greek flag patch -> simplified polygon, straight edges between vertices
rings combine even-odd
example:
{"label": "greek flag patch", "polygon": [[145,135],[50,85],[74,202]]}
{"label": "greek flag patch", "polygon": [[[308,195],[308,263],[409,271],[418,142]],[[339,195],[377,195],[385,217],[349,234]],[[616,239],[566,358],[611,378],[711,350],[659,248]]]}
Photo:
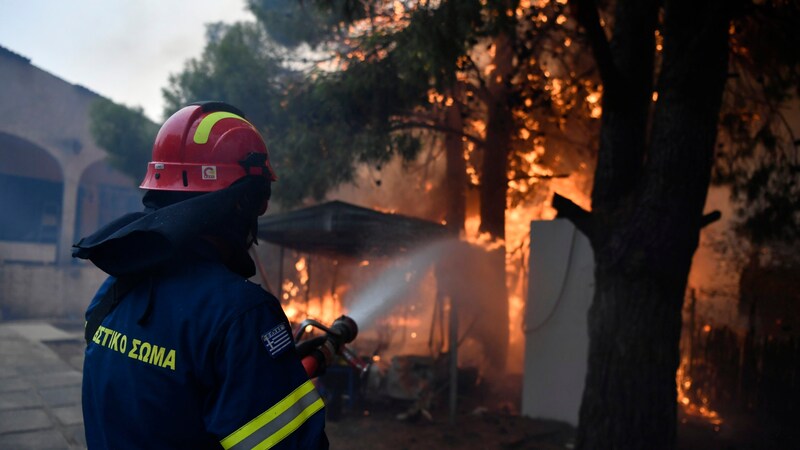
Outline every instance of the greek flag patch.
{"label": "greek flag patch", "polygon": [[281,323],[266,333],[262,334],[261,339],[265,347],[273,358],[278,356],[291,346],[292,342],[292,337],[285,324]]}

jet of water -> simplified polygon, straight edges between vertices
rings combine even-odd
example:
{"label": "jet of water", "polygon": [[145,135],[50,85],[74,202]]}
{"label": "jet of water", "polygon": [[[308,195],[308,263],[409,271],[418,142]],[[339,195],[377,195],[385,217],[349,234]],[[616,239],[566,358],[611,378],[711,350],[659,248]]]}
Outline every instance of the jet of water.
{"label": "jet of water", "polygon": [[398,301],[404,298],[409,291],[418,284],[428,269],[445,254],[452,239],[435,242],[409,254],[407,262],[399,266],[393,266],[388,268],[356,294],[347,314],[355,320],[361,330],[366,329],[373,325],[374,321],[389,312]]}

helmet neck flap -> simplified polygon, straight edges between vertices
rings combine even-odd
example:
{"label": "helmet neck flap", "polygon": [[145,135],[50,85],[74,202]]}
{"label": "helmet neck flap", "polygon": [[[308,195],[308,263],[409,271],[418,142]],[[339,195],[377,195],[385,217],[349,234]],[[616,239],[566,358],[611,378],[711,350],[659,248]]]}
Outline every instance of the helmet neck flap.
{"label": "helmet neck flap", "polygon": [[100,269],[111,275],[120,276],[165,270],[174,264],[207,248],[210,241],[216,247],[223,262],[233,271],[247,278],[255,274],[255,267],[247,252],[255,234],[256,222],[268,183],[263,177],[248,176],[228,188],[214,192],[181,196],[169,194],[146,195],[144,200],[148,207],[145,211],[126,215],[112,222],[74,245],[73,257],[90,260]]}

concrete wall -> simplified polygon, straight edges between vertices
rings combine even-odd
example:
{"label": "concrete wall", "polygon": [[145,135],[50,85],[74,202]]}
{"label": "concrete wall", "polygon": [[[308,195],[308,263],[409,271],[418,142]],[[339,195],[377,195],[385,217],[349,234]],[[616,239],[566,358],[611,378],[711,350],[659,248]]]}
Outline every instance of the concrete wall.
{"label": "concrete wall", "polygon": [[7,261],[17,262],[22,261],[44,264],[51,264],[55,262],[56,256],[56,246],[52,244],[46,244],[23,242],[0,241],[0,265]]}
{"label": "concrete wall", "polygon": [[81,318],[95,292],[108,275],[93,266],[89,265],[69,267],[45,265],[11,264],[0,264],[0,319],[29,318]]}
{"label": "concrete wall", "polygon": [[[56,250],[56,263],[63,264],[71,262],[71,246],[75,240],[78,210],[79,190],[82,178],[89,167],[100,161],[105,166],[106,153],[95,144],[89,129],[89,111],[92,103],[102,98],[99,95],[82,86],[69,83],[35,66],[26,58],[0,46],[0,132],[26,143],[31,147],[43,150],[56,161],[61,173],[55,178],[63,184],[62,203]],[[133,181],[118,172],[106,178],[106,183],[133,188]],[[5,162],[3,172],[13,175],[30,176],[14,165],[14,157]],[[41,178],[45,176],[37,170],[34,178]]]}
{"label": "concrete wall", "polygon": [[105,158],[105,153],[95,145],[89,131],[88,111],[92,102],[101,97],[81,86],[72,85],[57,77],[32,65],[28,59],[0,47],[0,118],[0,131],[22,138],[45,150],[57,160],[62,169],[64,188],[63,193],[61,225],[57,249],[57,261],[62,264],[70,261],[70,246],[74,238],[78,187],[81,175],[89,165]]}
{"label": "concrete wall", "polygon": [[551,221],[536,221],[531,224],[530,278],[524,325],[525,339],[525,354],[522,405],[522,414],[530,417],[557,420],[577,425],[587,366],[588,344],[587,314],[594,294],[594,270],[593,253],[588,239],[567,220],[560,219]]}

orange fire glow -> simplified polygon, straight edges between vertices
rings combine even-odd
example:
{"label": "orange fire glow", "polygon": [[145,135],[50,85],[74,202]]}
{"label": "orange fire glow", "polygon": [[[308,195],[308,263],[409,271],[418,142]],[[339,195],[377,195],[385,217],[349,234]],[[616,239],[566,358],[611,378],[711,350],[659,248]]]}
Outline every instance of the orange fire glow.
{"label": "orange fire glow", "polygon": [[[506,276],[509,298],[509,342],[511,350],[508,367],[512,370],[521,370],[522,364],[521,348],[524,342],[524,334],[522,329],[527,289],[527,264],[529,256],[530,222],[534,220],[550,220],[555,218],[557,212],[551,207],[550,199],[542,203],[524,203],[506,210],[505,240],[492,239],[489,234],[479,232],[480,218],[477,214],[466,218],[464,239],[487,250],[493,250],[506,247]],[[590,199],[587,193],[581,191],[576,176],[561,180],[551,180],[551,189],[557,189],[560,194],[569,198],[585,209],[590,210]],[[528,168],[531,178],[535,178],[537,171],[542,170],[532,163]],[[510,184],[509,188],[514,189],[515,185]]]}
{"label": "orange fire glow", "polygon": [[696,392],[699,397],[699,404],[691,399],[693,395],[691,390],[693,381],[687,373],[688,363],[688,358],[682,358],[679,368],[676,375],[677,395],[677,399],[687,416],[696,417],[701,419],[715,426],[715,430],[718,431],[720,426],[724,422],[721,416],[709,406],[709,399],[700,392]]}
{"label": "orange fire glow", "polygon": [[[479,232],[480,219],[477,215],[466,218],[464,240],[490,250],[505,248],[508,293],[510,340],[512,344],[521,344],[523,340],[522,325],[527,286],[527,266],[529,251],[530,222],[537,219],[546,220],[552,219],[557,215],[550,202],[551,195],[542,195],[527,203],[521,203],[506,210],[505,240],[494,239],[487,233]],[[528,148],[509,176],[508,192],[528,195],[532,193],[556,191],[588,210],[590,206],[589,195],[581,190],[578,175],[565,179],[551,179],[556,173],[543,165],[548,144],[543,136],[547,121],[536,117],[528,111],[513,111],[521,126],[516,133]],[[584,108],[593,119],[602,116],[602,87],[589,84],[583,86],[569,81],[565,74],[547,64],[546,58],[530,58],[526,63],[543,69],[521,74],[517,82],[542,83],[555,108],[564,113],[575,107]],[[416,8],[428,2],[418,3],[388,0],[377,3],[375,16],[349,25],[344,47],[353,49],[344,52],[338,61],[341,67],[346,66],[348,61],[364,60],[367,56],[357,48],[362,38],[375,32],[397,30],[407,25]],[[287,280],[284,284],[282,297],[290,319],[315,314],[321,320],[332,319],[342,312],[341,297],[310,298],[307,292],[308,274],[306,261],[301,259],[296,268],[298,272],[298,286]],[[470,56],[459,57],[457,79],[466,85],[478,85],[467,63],[473,63],[478,74],[490,79],[498,75],[498,65],[494,59],[499,51],[495,42],[481,42]],[[480,185],[480,148],[473,141],[464,137],[464,154],[468,182],[475,187]],[[432,88],[426,93],[431,109],[441,110],[465,99],[452,97],[452,92],[446,93]],[[561,5],[567,4],[567,0],[521,0],[515,9],[506,11],[507,15],[520,17],[531,8],[542,9],[553,1]],[[486,138],[487,124],[485,119],[467,117],[464,132],[479,140]],[[542,12],[533,11],[533,20],[539,22],[555,21],[558,25],[569,26],[570,18],[561,14],[549,17]],[[527,108],[535,107],[533,99],[525,98],[524,103]],[[468,88],[463,95],[471,98],[474,90]],[[569,47],[573,41],[566,37],[563,46]],[[427,183],[425,192],[432,192],[433,184]],[[330,305],[335,311],[322,310],[323,305]],[[363,261],[360,266],[369,266],[369,261]],[[560,157],[556,156],[551,160],[558,163]],[[579,92],[588,94],[581,99]],[[580,170],[586,169],[585,163],[580,166]]]}

